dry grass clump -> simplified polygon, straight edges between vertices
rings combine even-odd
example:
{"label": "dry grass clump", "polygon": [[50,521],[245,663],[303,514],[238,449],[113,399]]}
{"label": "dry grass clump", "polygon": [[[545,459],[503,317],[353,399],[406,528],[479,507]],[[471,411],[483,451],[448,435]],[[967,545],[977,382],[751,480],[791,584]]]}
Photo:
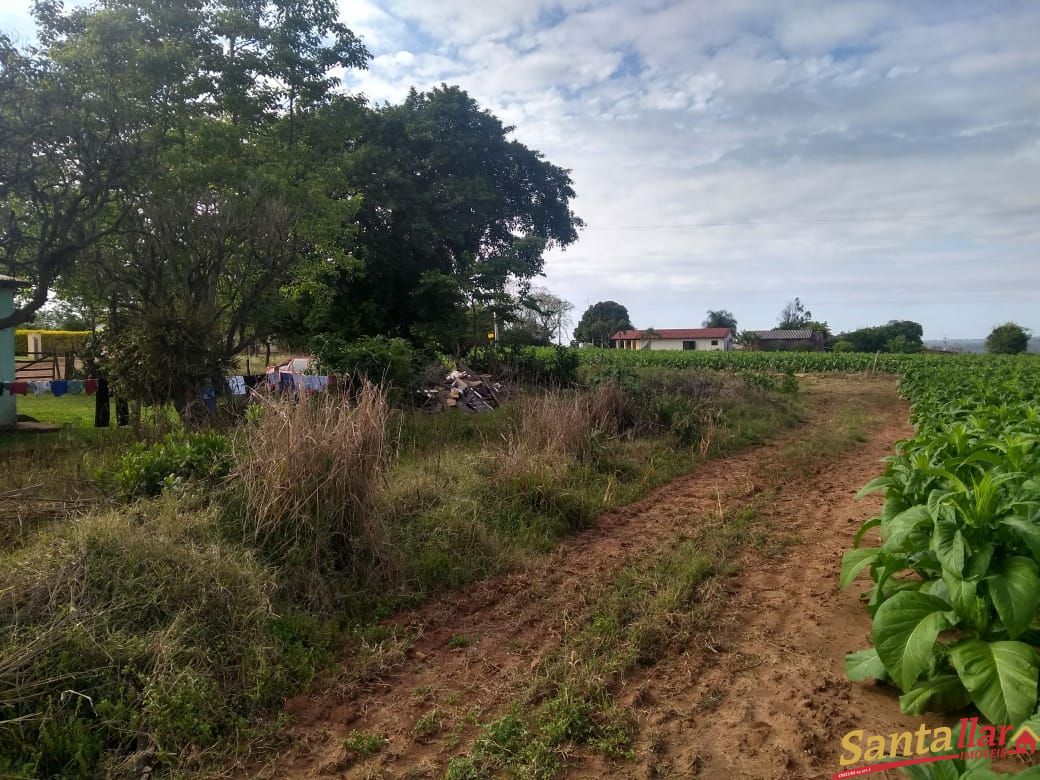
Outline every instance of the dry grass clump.
{"label": "dry grass clump", "polygon": [[515,421],[505,435],[506,447],[506,462],[526,461],[533,456],[588,458],[595,453],[599,442],[617,434],[621,428],[627,411],[628,402],[624,393],[616,384],[606,383],[587,391],[553,391],[525,397],[518,405]]}
{"label": "dry grass clump", "polygon": [[325,393],[299,402],[289,399],[267,401],[255,427],[239,440],[236,471],[244,496],[244,526],[246,537],[267,555],[304,573],[322,574],[332,569],[345,572],[357,569],[362,559],[385,559],[386,535],[379,506],[394,457],[396,440],[392,427],[392,410],[382,390],[366,382],[355,395]]}
{"label": "dry grass clump", "polygon": [[179,756],[182,761],[208,746],[258,704],[281,671],[274,671],[276,652],[269,633],[273,581],[269,573],[247,554],[219,542],[210,513],[168,507],[110,513],[79,519],[53,533],[45,533],[18,552],[0,558],[0,774],[7,770],[22,776],[116,776]]}

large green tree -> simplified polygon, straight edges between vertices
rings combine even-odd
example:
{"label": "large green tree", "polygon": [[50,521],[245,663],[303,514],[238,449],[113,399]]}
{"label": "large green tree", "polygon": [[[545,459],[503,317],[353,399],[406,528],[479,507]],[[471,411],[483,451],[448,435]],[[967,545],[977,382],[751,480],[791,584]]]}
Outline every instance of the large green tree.
{"label": "large green tree", "polygon": [[433,341],[448,349],[482,338],[481,316],[488,311],[505,318],[516,302],[508,289],[524,289],[542,270],[544,253],[552,247],[564,247],[576,240],[581,223],[569,207],[574,194],[568,172],[546,161],[541,155],[509,137],[511,130],[458,87],[442,86],[426,93],[412,91],[402,104],[377,108],[341,106],[343,132],[329,142],[351,151],[341,181],[343,196],[361,199],[351,243],[352,264],[321,264],[305,269],[294,285],[283,331],[312,333],[331,332],[351,338],[361,334],[383,333]]}
{"label": "large green tree", "polygon": [[1027,352],[1030,335],[1029,330],[1013,322],[1008,322],[993,329],[986,339],[986,351],[995,354],[1017,354]]}
{"label": "large green tree", "polygon": [[[146,165],[114,227],[78,253],[55,286],[107,309],[110,372],[125,394],[150,402],[172,401],[185,414],[205,383],[217,381],[233,356],[267,331],[278,289],[304,261],[338,264],[350,259],[343,237],[349,234],[355,200],[342,194],[340,155],[330,155],[324,141],[337,115],[336,104],[354,102],[335,93],[334,69],[364,66],[369,54],[351,32],[337,22],[337,7],[327,0],[252,2],[217,0],[179,4],[148,0],[110,0],[67,12],[41,5],[38,17],[47,60],[93,74],[100,90],[110,58],[135,65],[123,75],[132,93],[151,99],[146,134],[153,139]],[[162,55],[153,54],[161,40]]]}
{"label": "large green tree", "polygon": [[610,346],[611,336],[618,331],[632,329],[632,325],[627,309],[622,305],[614,301],[602,301],[594,304],[586,309],[574,331],[574,339],[578,342],[602,347]]}

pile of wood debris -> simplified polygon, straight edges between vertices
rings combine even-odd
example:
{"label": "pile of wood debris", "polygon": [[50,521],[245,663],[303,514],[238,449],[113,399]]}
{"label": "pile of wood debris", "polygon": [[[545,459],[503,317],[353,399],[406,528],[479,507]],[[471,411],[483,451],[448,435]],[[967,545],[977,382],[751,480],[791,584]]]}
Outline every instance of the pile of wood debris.
{"label": "pile of wood debris", "polygon": [[436,412],[453,408],[466,413],[490,412],[498,407],[503,390],[502,385],[494,381],[489,375],[477,373],[462,363],[457,363],[456,368],[448,373],[440,386],[421,391],[425,399],[423,406],[426,411]]}

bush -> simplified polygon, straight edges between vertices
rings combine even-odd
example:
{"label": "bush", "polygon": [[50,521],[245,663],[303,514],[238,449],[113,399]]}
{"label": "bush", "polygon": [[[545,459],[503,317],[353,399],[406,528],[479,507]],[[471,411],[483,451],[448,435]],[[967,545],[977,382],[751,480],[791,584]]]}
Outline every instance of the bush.
{"label": "bush", "polygon": [[15,354],[26,354],[28,350],[28,334],[37,333],[42,335],[42,348],[44,352],[54,353],[62,355],[68,352],[83,352],[91,335],[91,331],[55,331],[28,329],[17,329],[15,333]]}
{"label": "bush", "polygon": [[316,658],[298,650],[296,639],[281,637],[270,598],[275,585],[268,571],[246,554],[219,542],[212,515],[168,503],[142,506],[142,511],[113,513],[81,519],[0,560],[0,776],[137,776],[142,768],[177,762],[182,770],[192,763],[192,756],[235,729],[255,710],[279,705],[282,697],[309,680]]}
{"label": "bush", "polygon": [[243,490],[244,508],[242,521],[246,539],[272,560],[287,567],[290,587],[311,606],[328,607],[329,588],[323,577],[330,573],[361,574],[377,563],[384,563],[385,535],[378,510],[394,451],[390,407],[382,390],[366,382],[352,401],[341,395],[328,392],[300,402],[284,399],[267,402],[255,428],[242,438],[235,473]]}
{"label": "bush", "polygon": [[575,384],[578,380],[579,350],[565,347],[545,347],[495,346],[474,348],[466,357],[468,364],[477,371],[493,374],[499,380],[544,386],[566,386]]}
{"label": "bush", "polygon": [[332,334],[322,334],[313,339],[311,347],[322,371],[388,387],[399,398],[409,397],[418,384],[421,373],[421,359],[415,353],[410,343],[404,339],[381,336],[362,337],[354,341],[347,341]]}
{"label": "bush", "polygon": [[161,442],[154,444],[138,442],[107,471],[101,475],[101,482],[111,484],[124,500],[158,496],[165,489],[178,486],[186,480],[219,480],[227,475],[231,465],[229,440],[223,435],[212,431],[186,434],[170,434]]}

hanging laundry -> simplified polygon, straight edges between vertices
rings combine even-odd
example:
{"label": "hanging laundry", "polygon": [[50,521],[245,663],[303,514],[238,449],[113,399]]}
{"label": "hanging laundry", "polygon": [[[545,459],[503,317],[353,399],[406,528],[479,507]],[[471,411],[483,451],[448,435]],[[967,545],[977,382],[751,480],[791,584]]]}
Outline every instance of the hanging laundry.
{"label": "hanging laundry", "polygon": [[69,387],[69,382],[66,380],[54,380],[50,382],[50,390],[55,397],[59,397],[68,393]]}
{"label": "hanging laundry", "polygon": [[320,392],[324,392],[329,383],[329,376],[306,375],[304,378],[304,387],[308,393],[313,394]]}
{"label": "hanging laundry", "polygon": [[87,395],[93,395],[97,391],[98,387],[98,379],[85,379],[84,382],[84,390]]}
{"label": "hanging laundry", "polygon": [[27,395],[29,390],[29,383],[26,381],[17,381],[9,383],[8,388],[9,392],[13,395]]}
{"label": "hanging laundry", "polygon": [[69,394],[75,395],[82,394],[84,388],[84,384],[82,380],[69,380]]}
{"label": "hanging laundry", "polygon": [[267,375],[261,374],[256,375],[250,375],[243,378],[248,393],[252,394],[261,384],[267,380]]}
{"label": "hanging laundry", "polygon": [[97,381],[97,392],[95,396],[95,410],[94,427],[101,428],[106,428],[110,426],[111,406],[109,390],[107,380],[102,378]]}
{"label": "hanging laundry", "polygon": [[34,396],[40,396],[50,391],[50,382],[45,380],[31,380],[29,383],[31,390]]}
{"label": "hanging laundry", "polygon": [[242,376],[232,376],[227,378],[227,385],[232,395],[246,395],[246,387],[245,378]]}
{"label": "hanging laundry", "polygon": [[202,399],[210,415],[215,415],[217,411],[216,406],[216,397],[213,389],[207,387],[202,392]]}

